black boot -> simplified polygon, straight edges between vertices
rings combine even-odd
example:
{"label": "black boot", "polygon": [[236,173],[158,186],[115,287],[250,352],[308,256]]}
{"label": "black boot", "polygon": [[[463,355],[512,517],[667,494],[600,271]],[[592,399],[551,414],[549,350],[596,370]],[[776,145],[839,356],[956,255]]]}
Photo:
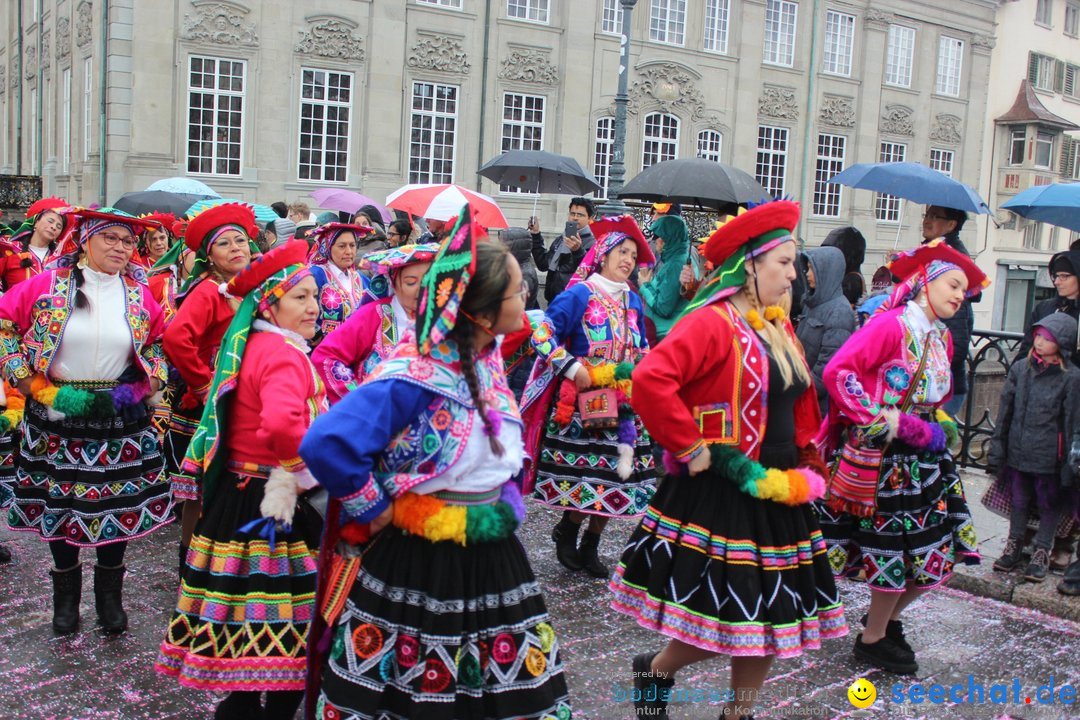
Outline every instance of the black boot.
{"label": "black boot", "polygon": [[106,567],[99,565],[95,565],[94,580],[94,589],[96,609],[100,626],[106,633],[120,633],[126,630],[128,625],[128,619],[122,605],[122,597],[123,577],[126,569],[124,565],[116,567]]}
{"label": "black boot", "polygon": [[559,563],[570,570],[582,570],[582,565],[577,548],[577,535],[580,529],[580,523],[575,523],[570,520],[570,512],[566,511],[556,526],[552,529],[552,538],[556,546],[556,556]]}
{"label": "black boot", "polygon": [[178,575],[181,580],[184,574],[184,570],[186,565],[186,558],[189,547],[182,544],[179,547],[179,558]]}
{"label": "black boot", "polygon": [[635,715],[645,717],[667,717],[668,694],[664,692],[668,690],[675,684],[674,678],[661,678],[654,673],[651,668],[652,660],[658,653],[647,653],[634,656],[632,663],[634,688],[638,691],[638,699],[634,699]]}
{"label": "black boot", "polygon": [[854,654],[858,657],[871,664],[897,674],[912,674],[918,671],[918,666],[913,654],[903,649],[887,636],[874,643],[864,643],[861,632],[857,637],[854,647]]}
{"label": "black boot", "polygon": [[233,691],[217,705],[213,720],[260,720],[263,716],[263,710],[260,699],[262,693],[245,691]]}
{"label": "black boot", "polygon": [[1003,553],[993,564],[993,569],[997,571],[1008,572],[1015,568],[1021,562],[1021,548],[1019,543],[1019,539],[1011,537],[1007,539]]}
{"label": "black boot", "polygon": [[607,578],[610,573],[609,568],[602,563],[598,556],[598,547],[601,535],[587,530],[583,534],[578,549],[578,553],[583,567],[589,574],[597,578]]}
{"label": "black boot", "polygon": [[50,570],[53,583],[53,614],[52,625],[55,632],[62,635],[72,634],[77,631],[79,623],[79,606],[81,598],[82,572],[82,564],[78,564],[65,570]]}
{"label": "black boot", "polygon": [[[903,625],[902,621],[889,619],[885,635],[905,651],[911,654],[913,660],[914,658],[914,653],[913,649],[907,641],[903,631]],[[864,614],[860,619],[860,623],[865,627],[868,620],[868,614]]]}
{"label": "black boot", "polygon": [[1080,595],[1080,559],[1067,566],[1062,581],[1058,584],[1057,589],[1061,594],[1072,596]]}
{"label": "black boot", "polygon": [[1037,583],[1042,582],[1045,578],[1049,569],[1050,559],[1049,549],[1045,548],[1037,547],[1034,552],[1030,562],[1024,574],[1024,579],[1028,581]]}
{"label": "black boot", "polygon": [[8,563],[11,562],[12,557],[10,549],[3,545],[0,545],[0,564]]}

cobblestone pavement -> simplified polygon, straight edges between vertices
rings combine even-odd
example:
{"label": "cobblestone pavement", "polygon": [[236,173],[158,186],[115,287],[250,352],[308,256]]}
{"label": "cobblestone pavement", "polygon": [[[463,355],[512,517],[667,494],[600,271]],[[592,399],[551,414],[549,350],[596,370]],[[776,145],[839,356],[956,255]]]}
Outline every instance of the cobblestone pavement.
{"label": "cobblestone pavement", "polygon": [[[863,718],[1080,718],[1080,705],[1039,705],[1035,691],[1043,684],[1080,686],[1080,624],[949,589],[943,589],[918,602],[906,623],[907,634],[917,652],[921,671],[912,679],[870,670],[851,655],[852,636],[826,642],[820,651],[776,663],[755,718],[860,717],[847,699],[847,687],[862,676],[877,686],[878,699]],[[47,548],[30,535],[0,531],[0,540],[14,550],[15,563],[0,567],[0,679],[0,719],[39,720],[199,720],[210,717],[216,697],[186,689],[153,673],[152,664],[175,598],[176,528],[168,527],[129,547],[126,603],[132,630],[117,639],[102,638],[93,629],[92,583],[87,572],[83,598],[84,629],[71,639],[56,639],[50,630],[51,593],[47,572],[50,562]],[[566,571],[554,561],[549,532],[558,514],[533,505],[521,536],[544,588],[564,652],[576,718],[611,720],[632,717],[631,703],[613,698],[630,684],[630,657],[661,646],[661,638],[608,609],[606,583]],[[896,684],[907,693],[914,683],[967,684],[969,675],[989,694],[994,683],[1009,684],[1019,679],[1021,704],[894,704],[889,699]],[[689,668],[678,677],[679,686],[708,692],[727,685],[726,661],[718,659]],[[614,564],[633,523],[612,521],[600,548],[605,559]],[[671,716],[680,720],[716,718],[719,711],[717,704],[686,702],[673,704]],[[849,622],[857,622],[868,601],[868,593],[858,584],[842,584]]]}

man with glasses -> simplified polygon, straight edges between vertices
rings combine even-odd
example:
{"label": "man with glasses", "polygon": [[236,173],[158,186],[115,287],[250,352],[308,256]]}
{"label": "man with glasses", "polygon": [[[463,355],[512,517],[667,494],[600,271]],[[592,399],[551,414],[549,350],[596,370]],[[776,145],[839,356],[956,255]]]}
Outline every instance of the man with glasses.
{"label": "man with glasses", "polygon": [[591,200],[583,197],[575,197],[570,200],[566,226],[570,228],[572,223],[576,228],[576,232],[562,234],[555,239],[549,248],[545,248],[538,218],[533,216],[528,227],[532,240],[532,255],[538,269],[546,272],[544,295],[547,303],[565,289],[570,279],[593,244],[594,239],[589,229],[589,224],[596,213]]}

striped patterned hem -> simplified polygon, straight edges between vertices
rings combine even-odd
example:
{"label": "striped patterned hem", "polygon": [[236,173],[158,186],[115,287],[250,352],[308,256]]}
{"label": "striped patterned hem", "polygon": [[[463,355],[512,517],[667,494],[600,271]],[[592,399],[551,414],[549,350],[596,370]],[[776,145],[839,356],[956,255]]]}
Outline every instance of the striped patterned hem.
{"label": "striped patterned hem", "polygon": [[303,690],[307,672],[305,656],[290,658],[279,657],[210,658],[193,654],[183,647],[163,643],[154,667],[157,672],[177,679],[181,685],[196,689],[218,691],[266,691]]}

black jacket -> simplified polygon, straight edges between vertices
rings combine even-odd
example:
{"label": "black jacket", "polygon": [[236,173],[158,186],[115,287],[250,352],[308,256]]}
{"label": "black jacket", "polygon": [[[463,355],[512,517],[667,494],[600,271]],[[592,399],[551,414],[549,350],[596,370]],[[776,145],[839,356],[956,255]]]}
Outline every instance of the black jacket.
{"label": "black jacket", "polygon": [[595,240],[588,228],[580,230],[582,244],[578,251],[562,254],[556,270],[549,270],[551,260],[558,252],[564,240],[563,235],[559,235],[552,243],[549,248],[545,248],[543,236],[539,233],[532,233],[532,256],[539,272],[547,271],[544,294],[545,300],[549,303],[560,293],[565,289],[570,279],[593,244]]}
{"label": "black jacket", "polygon": [[[1043,300],[1034,306],[1032,311],[1028,328],[1015,356],[1013,362],[1027,357],[1031,349],[1033,341],[1033,334],[1035,323],[1055,312],[1063,312],[1080,321],[1080,301],[1057,296]],[[1057,254],[1051,258],[1050,267],[1052,272],[1055,265],[1062,263],[1066,263],[1073,268],[1073,274],[1080,276],[1080,251],[1066,251]],[[1080,365],[1080,353],[1072,352],[1072,360],[1074,364]]]}
{"label": "black jacket", "polygon": [[[953,356],[951,367],[953,386],[953,393],[957,395],[968,393],[966,363],[974,327],[974,314],[971,304],[981,299],[981,293],[964,302],[953,317],[943,322],[949,330],[953,344]],[[943,237],[947,244],[954,249],[970,257],[970,254],[956,232]]]}

